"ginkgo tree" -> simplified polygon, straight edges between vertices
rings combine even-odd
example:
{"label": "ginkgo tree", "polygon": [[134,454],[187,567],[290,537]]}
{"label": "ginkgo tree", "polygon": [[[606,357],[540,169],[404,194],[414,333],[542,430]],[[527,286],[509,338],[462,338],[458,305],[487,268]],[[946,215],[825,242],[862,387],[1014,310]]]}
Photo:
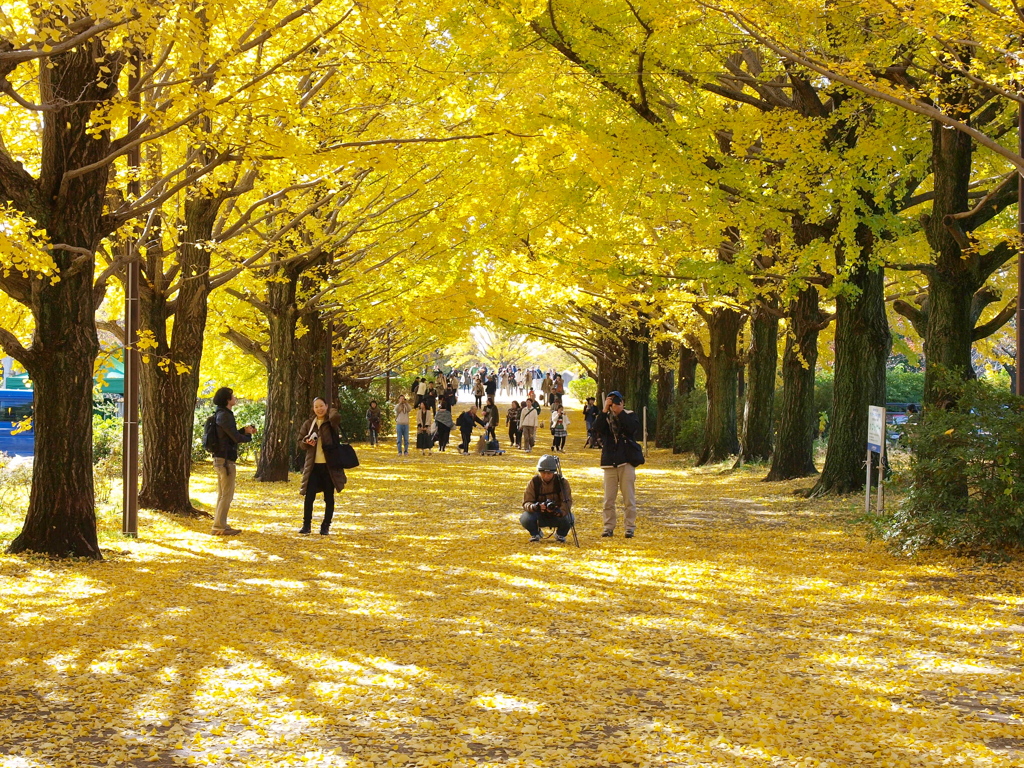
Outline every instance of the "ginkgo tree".
{"label": "ginkgo tree", "polygon": [[[297,10],[244,2],[198,8],[192,3],[116,4],[69,2],[8,4],[0,24],[0,75],[5,119],[0,127],[0,195],[10,222],[21,222],[31,236],[4,252],[5,263],[23,264],[26,250],[40,254],[34,269],[8,274],[0,280],[1,290],[33,310],[33,342],[27,347],[8,331],[0,331],[0,344],[30,371],[36,390],[34,483],[24,529],[11,545],[12,551],[32,550],[99,558],[92,491],[91,428],[93,366],[98,349],[95,314],[108,280],[138,253],[129,247],[103,265],[95,255],[125,224],[151,213],[234,157],[230,141],[215,151],[203,142],[169,160],[137,196],[121,192],[134,172],[117,160],[148,144],[192,131],[214,112],[259,98],[282,64],[313,38],[337,26],[352,9],[348,4],[317,0]],[[272,41],[285,41],[271,54]],[[216,77],[213,89],[203,86]]]}

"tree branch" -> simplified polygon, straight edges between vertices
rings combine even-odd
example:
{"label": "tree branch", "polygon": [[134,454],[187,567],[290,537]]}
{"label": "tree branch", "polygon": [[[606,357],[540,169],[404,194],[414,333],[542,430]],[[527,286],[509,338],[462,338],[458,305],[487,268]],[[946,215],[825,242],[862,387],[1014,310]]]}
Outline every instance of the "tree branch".
{"label": "tree branch", "polygon": [[261,345],[234,329],[230,329],[221,334],[233,343],[245,353],[251,355],[261,362],[268,370],[270,366],[270,355]]}
{"label": "tree branch", "polygon": [[1015,314],[1017,310],[1017,298],[1007,304],[998,314],[989,321],[981,325],[975,327],[972,333],[972,340],[977,341],[985,338],[993,334],[1005,325]]}
{"label": "tree branch", "polygon": [[34,365],[38,357],[37,353],[32,350],[25,348],[13,333],[4,328],[0,327],[0,345],[7,354],[28,370]]}

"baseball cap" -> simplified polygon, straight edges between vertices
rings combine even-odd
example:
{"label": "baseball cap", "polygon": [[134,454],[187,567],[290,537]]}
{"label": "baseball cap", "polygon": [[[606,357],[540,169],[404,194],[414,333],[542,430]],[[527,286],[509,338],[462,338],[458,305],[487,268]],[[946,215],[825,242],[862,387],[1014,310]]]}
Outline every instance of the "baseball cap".
{"label": "baseball cap", "polygon": [[621,392],[617,391],[612,391],[608,393],[608,397],[612,397],[612,402],[616,404],[621,404],[624,398]]}

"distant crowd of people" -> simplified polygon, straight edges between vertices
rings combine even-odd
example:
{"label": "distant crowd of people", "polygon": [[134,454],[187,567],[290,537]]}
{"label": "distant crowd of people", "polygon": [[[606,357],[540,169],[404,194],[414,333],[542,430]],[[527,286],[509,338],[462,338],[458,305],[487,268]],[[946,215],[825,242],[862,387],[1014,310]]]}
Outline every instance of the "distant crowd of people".
{"label": "distant crowd of people", "polygon": [[[529,452],[535,447],[538,429],[548,423],[552,436],[551,451],[564,452],[570,422],[562,402],[567,389],[562,373],[512,365],[489,371],[484,367],[453,370],[447,374],[436,370],[433,377],[415,377],[408,395],[401,393],[394,406],[396,448],[399,455],[407,455],[412,441],[412,426],[416,427],[415,448],[426,454],[436,446],[442,452],[448,449],[452,431],[458,426],[460,439],[458,450],[462,453],[470,453],[474,428],[479,425],[484,431],[480,446],[480,452],[501,452],[497,436],[502,424],[507,431],[508,445]],[[377,445],[383,420],[379,404],[373,400],[366,414],[371,445]],[[592,432],[598,410],[592,398],[588,398],[584,413],[588,437],[587,446],[600,447]],[[461,392],[471,395],[475,403],[456,418],[452,412]],[[514,399],[506,410],[503,419],[495,400],[499,393],[505,396],[525,396],[522,401]],[[545,406],[550,410],[545,418],[542,410]]]}

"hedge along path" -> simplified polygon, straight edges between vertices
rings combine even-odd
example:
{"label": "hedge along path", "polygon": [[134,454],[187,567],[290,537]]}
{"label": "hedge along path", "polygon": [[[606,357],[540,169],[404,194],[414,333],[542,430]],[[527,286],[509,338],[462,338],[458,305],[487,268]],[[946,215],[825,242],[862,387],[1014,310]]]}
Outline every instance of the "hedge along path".
{"label": "hedge along path", "polygon": [[[340,498],[332,537],[298,537],[301,510],[297,475],[289,484],[256,484],[244,466],[231,522],[246,531],[234,539],[208,536],[208,524],[144,515],[141,540],[117,542],[100,563],[53,563],[40,559],[0,557],[0,670],[0,767],[14,766],[588,766],[1012,766],[1024,759],[1021,723],[1022,578],[1018,570],[945,559],[909,561],[892,558],[846,525],[854,501],[831,504],[794,499],[791,484],[761,484],[764,469],[724,474],[687,469],[667,452],[656,452],[640,473],[638,539],[600,539],[600,479],[596,452],[582,451],[582,419],[573,419],[564,465],[578,499],[579,550],[547,541],[532,546],[518,523],[519,502],[538,455],[396,457],[391,443],[360,451],[363,463]],[[194,494],[213,503],[215,476],[206,468],[195,477]]]}

